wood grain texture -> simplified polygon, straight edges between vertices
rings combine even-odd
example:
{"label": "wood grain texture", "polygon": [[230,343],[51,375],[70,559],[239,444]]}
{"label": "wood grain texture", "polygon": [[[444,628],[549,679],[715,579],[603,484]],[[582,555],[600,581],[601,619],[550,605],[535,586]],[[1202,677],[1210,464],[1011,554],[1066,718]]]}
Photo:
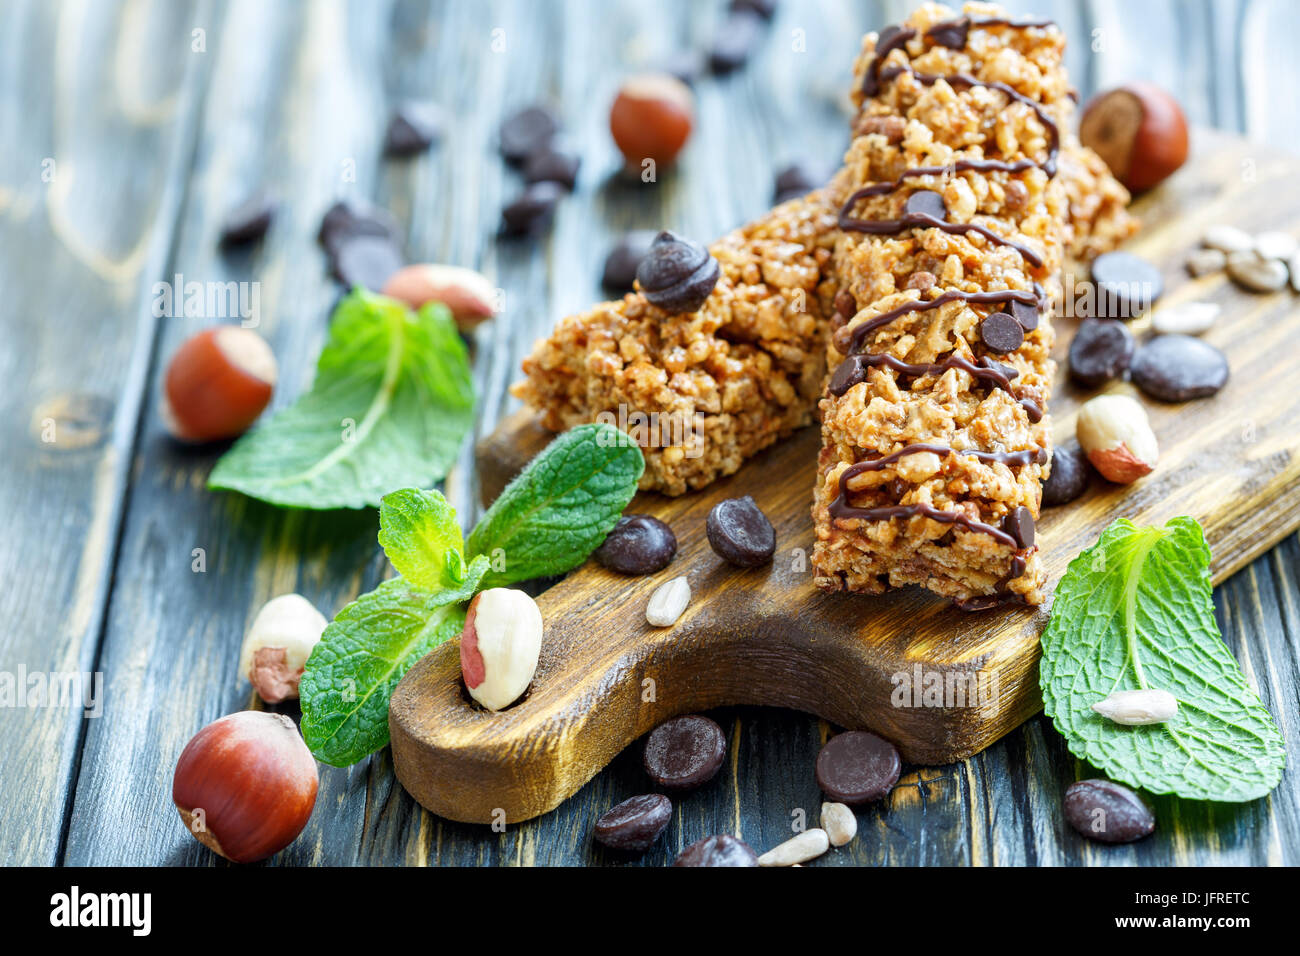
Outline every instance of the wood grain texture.
{"label": "wood grain texture", "polygon": [[[66,710],[0,711],[0,777],[13,784],[0,799],[0,861],[224,865],[184,835],[169,805],[170,767],[189,736],[209,718],[256,703],[233,673],[241,632],[266,597],[296,587],[329,614],[389,573],[375,544],[374,515],[289,515],[202,489],[219,449],[178,450],[163,438],[153,405],[164,362],[185,333],[217,318],[154,321],[148,311],[151,284],[180,271],[197,281],[260,280],[264,323],[282,368],[279,402],[289,401],[309,378],[335,293],[312,238],[322,210],[338,194],[364,195],[392,208],[408,227],[407,256],[482,268],[506,293],[504,315],[474,335],[480,438],[517,407],[504,393],[525,350],[562,315],[597,300],[601,256],[622,228],[669,226],[697,236],[717,235],[768,207],[773,169],[798,156],[836,164],[847,140],[842,101],[860,35],[906,13],[908,0],[784,0],[754,63],[729,78],[700,81],[700,123],[677,171],[644,188],[619,182],[604,111],[621,76],[684,47],[704,48],[726,0],[650,4],[596,0],[286,0],[213,4],[155,0],[15,0],[0,6],[0,272],[7,294],[0,315],[1,428],[0,489],[9,523],[0,541],[0,670],[101,669],[106,680],[105,718],[89,722]],[[829,726],[792,710],[729,708],[714,712],[729,734],[728,765],[710,787],[678,802],[667,836],[640,861],[615,858],[591,846],[590,826],[600,811],[646,787],[634,746],[551,814],[500,833],[427,815],[395,782],[387,750],[349,770],[323,769],[320,802],[306,835],[272,864],[661,865],[694,839],[725,830],[770,847],[821,805],[810,768]],[[1300,793],[1290,772],[1268,802],[1216,817],[1161,804],[1161,830],[1138,848],[1086,848],[1055,816],[1061,789],[1082,772],[1038,717],[969,762],[906,773],[890,803],[858,814],[863,838],[817,865],[935,864],[1296,862]],[[1287,48],[1290,0],[1172,1],[1175,36],[1147,29],[1145,4],[1115,3],[1112,24],[1141,36],[1104,70],[1085,42],[1103,9],[1091,0],[1027,0],[1010,4],[1017,14],[1044,12],[1066,25],[1071,73],[1086,98],[1095,72],[1124,79],[1159,61],[1194,122],[1242,131],[1252,106],[1252,137],[1294,150],[1294,104],[1274,92],[1294,88],[1299,68]],[[1294,535],[1216,590],[1227,638],[1294,742],[1300,546]],[[494,153],[495,126],[505,112],[541,98],[557,105],[585,166],[550,235],[533,244],[497,241],[496,216],[521,183]],[[427,157],[382,161],[377,148],[389,105],[405,96],[430,96],[448,109],[454,132]],[[262,180],[282,191],[282,213],[264,244],[231,259],[212,250],[222,212]],[[468,527],[479,513],[472,441],[445,487]],[[49,398],[82,447],[55,454],[28,429]],[[52,220],[41,160],[72,159],[74,173]],[[191,548],[206,548],[208,572],[190,572]],[[206,52],[191,50],[193,29],[206,30]],[[343,181],[343,160],[355,161],[355,182]]]}

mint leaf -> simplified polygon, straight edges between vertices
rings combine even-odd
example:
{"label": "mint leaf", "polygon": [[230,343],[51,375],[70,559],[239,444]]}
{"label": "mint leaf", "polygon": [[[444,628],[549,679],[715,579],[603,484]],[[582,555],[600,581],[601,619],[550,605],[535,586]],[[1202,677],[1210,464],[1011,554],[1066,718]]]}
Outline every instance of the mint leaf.
{"label": "mint leaf", "polygon": [[[1190,517],[1177,517],[1163,527],[1139,527],[1121,518],[1103,532],[1096,545],[1074,559],[1056,590],[1049,626],[1043,631],[1040,677],[1044,706],[1073,753],[1117,780],[1159,794],[1227,802],[1245,802],[1263,797],[1278,784],[1285,758],[1282,736],[1221,638],[1214,617],[1209,573],[1210,553],[1199,525]],[[1123,727],[1091,711],[1091,705],[1118,689],[1166,689],[1179,700],[1178,714],[1166,724]]]}
{"label": "mint leaf", "polygon": [[[345,607],[327,628],[308,660],[300,683],[303,737],[316,759],[340,768],[357,762],[389,743],[388,712],[392,690],[411,666],[431,650],[461,632],[465,622],[464,595],[459,593],[441,603],[401,578],[394,578]],[[486,571],[486,560],[478,566]]]}
{"label": "mint leaf", "polygon": [[493,570],[484,581],[483,588],[500,587],[524,580],[563,573],[581,563],[604,540],[635,493],[645,464],[639,447],[623,432],[605,423],[577,426],[556,438],[508,485],[471,534],[466,546],[468,555],[491,557]]}
{"label": "mint leaf", "polygon": [[213,469],[208,482],[210,488],[238,491],[277,505],[315,509],[375,507],[385,493],[404,486],[427,487],[446,475],[473,420],[473,390],[465,347],[446,308],[435,303],[414,314],[399,302],[358,289],[341,302],[332,321],[329,339],[319,358],[313,388],[234,444]]}
{"label": "mint leaf", "polygon": [[379,542],[390,561],[401,575],[418,587],[431,590],[456,587],[464,578],[463,539],[454,510],[440,492],[404,489],[386,494],[381,501]]}

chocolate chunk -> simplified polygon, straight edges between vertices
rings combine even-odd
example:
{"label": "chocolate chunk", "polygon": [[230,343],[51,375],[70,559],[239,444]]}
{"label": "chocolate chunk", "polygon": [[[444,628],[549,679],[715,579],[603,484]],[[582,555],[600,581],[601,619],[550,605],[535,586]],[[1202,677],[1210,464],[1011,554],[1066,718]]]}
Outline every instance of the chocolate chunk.
{"label": "chocolate chunk", "polygon": [[715,74],[725,74],[736,70],[747,62],[762,37],[764,24],[763,18],[747,10],[739,10],[729,14],[718,28],[709,51],[709,65]]}
{"label": "chocolate chunk", "polygon": [[554,114],[544,106],[537,105],[522,109],[503,120],[499,132],[499,149],[504,158],[512,164],[522,164],[533,154],[548,146],[559,129],[559,123]]}
{"label": "chocolate chunk", "polygon": [[563,187],[554,182],[544,181],[529,184],[522,194],[502,210],[502,229],[506,235],[521,236],[540,232],[550,223],[556,206],[563,195]]}
{"label": "chocolate chunk", "polygon": [[1024,340],[1024,329],[1016,319],[1004,312],[995,312],[984,319],[979,326],[980,338],[986,348],[998,353],[1006,353],[1014,351],[1022,345]]}
{"label": "chocolate chunk", "polygon": [[775,15],[777,4],[776,0],[732,0],[728,8],[732,11],[748,11],[758,15],[764,19],[769,20]]}
{"label": "chocolate chunk", "polygon": [[1125,324],[1115,320],[1090,318],[1082,321],[1070,345],[1068,355],[1070,376],[1083,385],[1095,387],[1122,375],[1129,365],[1135,349],[1135,339]]}
{"label": "chocolate chunk", "polygon": [[965,49],[972,21],[966,17],[958,19],[937,23],[927,31],[926,35],[934,44],[956,50]]}
{"label": "chocolate chunk", "polygon": [[812,164],[800,161],[787,166],[777,173],[774,183],[774,204],[780,204],[794,198],[799,198],[824,185],[830,177],[828,171]]}
{"label": "chocolate chunk", "polygon": [[853,295],[844,289],[836,293],[834,300],[834,309],[837,314],[847,320],[852,318],[857,313],[858,309],[856,301]]}
{"label": "chocolate chunk", "polygon": [[570,191],[574,189],[581,162],[580,157],[553,147],[546,147],[529,157],[523,168],[523,176],[526,183],[545,182],[556,182]]}
{"label": "chocolate chunk", "polygon": [[696,311],[708,297],[720,276],[720,268],[716,259],[701,245],[666,230],[659,233],[637,271],[637,279],[649,302],[662,310],[672,313],[687,313]]}
{"label": "chocolate chunk", "polygon": [[856,384],[866,380],[865,371],[866,367],[860,355],[851,355],[837,366],[828,383],[828,390],[832,395],[841,396]]}
{"label": "chocolate chunk", "polygon": [[657,235],[654,230],[634,230],[625,234],[607,254],[602,273],[602,286],[611,291],[622,292],[632,291],[638,267],[647,255]]}
{"label": "chocolate chunk", "polygon": [[1021,302],[1017,300],[1012,300],[1007,305],[1006,309],[1021,326],[1025,332],[1033,331],[1039,325],[1040,315],[1037,305]]}
{"label": "chocolate chunk", "polygon": [[1182,402],[1215,394],[1227,383],[1230,369],[1226,357],[1219,349],[1195,337],[1179,334],[1155,336],[1140,348],[1130,364],[1132,382],[1149,395],[1165,402]]}
{"label": "chocolate chunk", "polygon": [[721,501],[711,509],[706,522],[706,533],[711,546],[718,555],[733,564],[742,567],[757,567],[772,561],[775,549],[775,531],[770,521],[750,496]]}
{"label": "chocolate chunk", "polygon": [[686,847],[673,863],[673,867],[758,867],[757,856],[747,844],[733,836],[724,834],[704,838]]}
{"label": "chocolate chunk", "polygon": [[1035,523],[1033,515],[1029,508],[1022,506],[1018,506],[1004,517],[1001,529],[1015,539],[1019,549],[1026,549],[1034,546],[1035,536]]}
{"label": "chocolate chunk", "polygon": [[639,853],[645,851],[663,832],[671,821],[672,805],[668,798],[659,794],[649,794],[630,798],[607,811],[597,819],[594,829],[594,837],[596,841],[612,849]]}
{"label": "chocolate chunk", "polygon": [[229,211],[224,217],[220,230],[220,244],[224,246],[238,245],[252,242],[263,237],[270,227],[279,204],[267,190],[259,190]]}
{"label": "chocolate chunk", "polygon": [[339,244],[332,259],[332,270],[337,279],[349,288],[360,286],[374,292],[381,291],[391,276],[405,265],[402,255],[392,241],[385,237],[362,235],[351,237]]}
{"label": "chocolate chunk", "polygon": [[849,731],[831,738],[818,755],[815,772],[818,785],[823,792],[833,800],[853,806],[877,800],[887,795],[898,780],[901,770],[900,756],[893,744],[871,733],[859,731]]}
{"label": "chocolate chunk", "polygon": [[1117,783],[1103,779],[1090,779],[1073,783],[1066,790],[1064,801],[1064,816],[1074,829],[1087,838],[1106,843],[1123,843],[1135,841],[1151,834],[1155,827],[1155,820],[1151,810],[1135,792]]}
{"label": "chocolate chunk", "polygon": [[385,135],[385,154],[392,156],[408,156],[423,152],[441,137],[444,123],[442,111],[436,104],[425,101],[408,101],[399,105],[390,119]]}
{"label": "chocolate chunk", "polygon": [[333,256],[341,244],[350,239],[361,236],[386,238],[396,246],[400,245],[401,231],[394,217],[386,211],[364,203],[342,200],[337,202],[324,214],[318,233],[318,242]]}
{"label": "chocolate chunk", "polygon": [[904,206],[904,216],[922,214],[941,221],[946,219],[946,204],[941,194],[932,190],[919,190],[909,195]]}
{"label": "chocolate chunk", "polygon": [[1090,268],[1096,299],[1093,314],[1096,318],[1133,319],[1145,313],[1163,292],[1163,280],[1159,271],[1147,261],[1129,253],[1121,252],[1110,252],[1097,257]]}
{"label": "chocolate chunk", "polygon": [[1078,442],[1071,442],[1065,445],[1058,445],[1053,450],[1049,476],[1043,484],[1042,504],[1046,507],[1063,505],[1079,498],[1088,488],[1091,478],[1091,467]]}
{"label": "chocolate chunk", "polygon": [[677,541],[670,527],[662,521],[650,515],[630,515],[621,517],[614,528],[594,553],[595,559],[604,567],[629,575],[645,575],[661,570],[671,562],[677,551]]}
{"label": "chocolate chunk", "polygon": [[643,758],[643,766],[648,776],[662,788],[678,792],[696,789],[713,778],[723,763],[726,751],[725,735],[717,723],[702,715],[688,715],[671,719],[655,728],[647,737]]}

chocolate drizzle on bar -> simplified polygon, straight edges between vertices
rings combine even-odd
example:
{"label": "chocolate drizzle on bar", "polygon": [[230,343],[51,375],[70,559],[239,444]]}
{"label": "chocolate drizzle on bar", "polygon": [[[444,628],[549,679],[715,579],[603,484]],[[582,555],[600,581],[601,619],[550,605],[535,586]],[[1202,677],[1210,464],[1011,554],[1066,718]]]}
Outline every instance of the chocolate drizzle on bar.
{"label": "chocolate drizzle on bar", "polygon": [[959,301],[969,303],[982,304],[1019,302],[1028,305],[1034,305],[1041,309],[1045,304],[1045,294],[1039,286],[1035,291],[1013,290],[998,290],[979,292],[970,292],[954,289],[946,291],[934,299],[910,301],[865,321],[852,330],[848,354],[862,351],[867,336],[875,330],[906,314],[935,309],[951,302]]}
{"label": "chocolate drizzle on bar", "polygon": [[925,213],[908,213],[895,220],[866,220],[854,218],[847,212],[853,201],[852,197],[839,214],[839,228],[844,231],[853,231],[876,235],[896,235],[913,228],[936,228],[950,234],[977,233],[995,244],[1013,248],[1033,267],[1040,268],[1044,262],[1036,252],[1016,242],[999,236],[985,227],[972,223],[951,223]]}

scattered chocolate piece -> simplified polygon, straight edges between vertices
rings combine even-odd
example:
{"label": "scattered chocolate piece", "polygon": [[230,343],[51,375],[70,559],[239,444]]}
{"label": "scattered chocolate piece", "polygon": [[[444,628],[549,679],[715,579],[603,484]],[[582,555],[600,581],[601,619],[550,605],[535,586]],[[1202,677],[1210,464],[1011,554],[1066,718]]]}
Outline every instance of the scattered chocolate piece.
{"label": "scattered chocolate piece", "polygon": [[777,6],[777,0],[731,0],[729,7],[732,12],[747,11],[755,14],[769,21],[775,14]]}
{"label": "scattered chocolate piece", "polygon": [[706,533],[712,549],[721,557],[738,567],[757,567],[771,562],[775,551],[775,531],[770,521],[750,496],[721,501],[711,509],[706,522]]}
{"label": "scattered chocolate piece", "polygon": [[398,106],[390,119],[385,136],[385,154],[392,156],[409,156],[424,152],[441,137],[444,123],[442,111],[436,104],[425,101],[406,101]]}
{"label": "scattered chocolate piece", "polygon": [[704,838],[686,847],[673,863],[673,867],[758,867],[757,855],[747,844],[733,836],[723,834]]}
{"label": "scattered chocolate piece", "polygon": [[1042,503],[1045,507],[1063,505],[1075,500],[1085,492],[1090,484],[1091,470],[1087,457],[1076,440],[1064,445],[1057,445],[1053,450],[1049,476],[1043,484]]}
{"label": "scattered chocolate piece", "polygon": [[1035,523],[1033,515],[1029,508],[1022,506],[1018,506],[1004,517],[1002,524],[1002,530],[1013,537],[1016,541],[1018,548],[1025,549],[1033,547],[1035,539]]}
{"label": "scattered chocolate piece", "polygon": [[773,205],[778,205],[792,199],[801,197],[825,184],[830,178],[828,171],[812,164],[801,161],[790,164],[779,171],[775,177]]}
{"label": "scattered chocolate piece", "polygon": [[642,763],[647,774],[658,786],[672,791],[683,792],[698,788],[713,778],[723,763],[726,751],[725,735],[717,723],[702,715],[688,715],[671,719],[655,728],[647,737]]}
{"label": "scattered chocolate piece", "polygon": [[932,190],[919,190],[909,195],[904,206],[904,215],[924,214],[939,220],[946,220],[947,211],[945,202],[941,194]]}
{"label": "scattered chocolate piece", "polygon": [[1123,323],[1112,319],[1099,319],[1089,318],[1082,321],[1069,347],[1068,358],[1070,375],[1078,382],[1089,387],[1099,386],[1122,375],[1129,365],[1136,347],[1133,335]]}
{"label": "scattered chocolate piece", "polygon": [[1005,312],[994,312],[983,320],[979,326],[980,337],[985,347],[996,353],[1009,353],[1019,348],[1024,343],[1024,330],[1020,322]]}
{"label": "scattered chocolate piece", "polygon": [[1132,382],[1149,395],[1165,402],[1181,402],[1216,394],[1229,379],[1229,367],[1225,355],[1212,345],[1188,335],[1169,334],[1155,336],[1139,349],[1130,366]]}
{"label": "scattered chocolate piece", "polygon": [[359,286],[374,292],[380,292],[391,276],[405,265],[402,255],[390,239],[378,236],[361,235],[350,238],[339,245],[332,259],[332,271],[339,281],[348,288]]}
{"label": "scattered chocolate piece", "polygon": [[502,227],[505,234],[515,236],[534,234],[548,226],[554,214],[555,209],[564,192],[563,187],[554,182],[544,181],[529,184],[522,194],[502,210]]}
{"label": "scattered chocolate piece", "polygon": [[717,74],[724,74],[734,71],[746,63],[763,35],[764,21],[762,17],[748,10],[736,10],[729,14],[718,28],[709,52],[709,61],[712,71]]}
{"label": "scattered chocolate piece", "polygon": [[617,850],[640,853],[645,851],[663,832],[671,821],[672,805],[668,798],[658,793],[631,797],[607,811],[597,819],[594,829],[594,839],[607,847]]}
{"label": "scattered chocolate piece", "polygon": [[852,806],[864,804],[886,796],[897,782],[901,771],[900,755],[893,744],[871,733],[859,731],[849,731],[831,738],[819,753],[816,763],[816,779],[821,790],[834,800]]}
{"label": "scattered chocolate piece", "polygon": [[639,265],[636,277],[649,302],[662,310],[672,313],[687,313],[696,311],[708,297],[720,276],[720,267],[716,259],[701,245],[666,230],[659,233],[652,244],[649,253]]}
{"label": "scattered chocolate piece", "polygon": [[1117,783],[1103,779],[1090,779],[1073,783],[1066,790],[1064,801],[1064,816],[1074,829],[1087,838],[1104,843],[1123,843],[1135,841],[1151,834],[1155,827],[1155,820],[1151,810],[1134,791]]}
{"label": "scattered chocolate piece", "polygon": [[556,182],[570,191],[574,189],[581,162],[580,157],[556,148],[548,146],[532,154],[524,164],[523,175],[526,183],[547,182]]}
{"label": "scattered chocolate piece", "polygon": [[633,230],[621,237],[607,255],[604,264],[601,283],[608,291],[629,292],[633,290],[638,268],[649,252],[658,234],[652,230]]}
{"label": "scattered chocolate piece", "polygon": [[671,562],[677,551],[677,541],[670,527],[652,515],[624,515],[594,553],[594,557],[602,566],[624,574],[645,575],[661,570]]}
{"label": "scattered chocolate piece", "polygon": [[259,190],[227,212],[220,227],[220,244],[224,246],[234,246],[253,242],[263,237],[270,227],[279,204],[267,190]]}
{"label": "scattered chocolate piece", "polygon": [[394,217],[387,211],[368,204],[341,199],[328,209],[324,215],[318,233],[318,241],[332,256],[342,243],[359,236],[369,236],[386,238],[396,246],[400,244],[401,231]]}
{"label": "scattered chocolate piece", "polygon": [[1040,320],[1040,313],[1037,305],[1021,302],[1013,299],[1008,305],[1008,310],[1025,332],[1030,332],[1037,328]]}
{"label": "scattered chocolate piece", "polygon": [[1127,252],[1110,252],[1097,257],[1090,268],[1095,289],[1096,299],[1093,315],[1098,318],[1133,319],[1145,313],[1163,293],[1163,280],[1159,271],[1145,260]]}
{"label": "scattered chocolate piece", "polygon": [[535,105],[517,111],[502,122],[499,132],[499,149],[504,158],[512,164],[522,164],[533,154],[548,146],[559,129],[559,123],[554,114],[547,107]]}

